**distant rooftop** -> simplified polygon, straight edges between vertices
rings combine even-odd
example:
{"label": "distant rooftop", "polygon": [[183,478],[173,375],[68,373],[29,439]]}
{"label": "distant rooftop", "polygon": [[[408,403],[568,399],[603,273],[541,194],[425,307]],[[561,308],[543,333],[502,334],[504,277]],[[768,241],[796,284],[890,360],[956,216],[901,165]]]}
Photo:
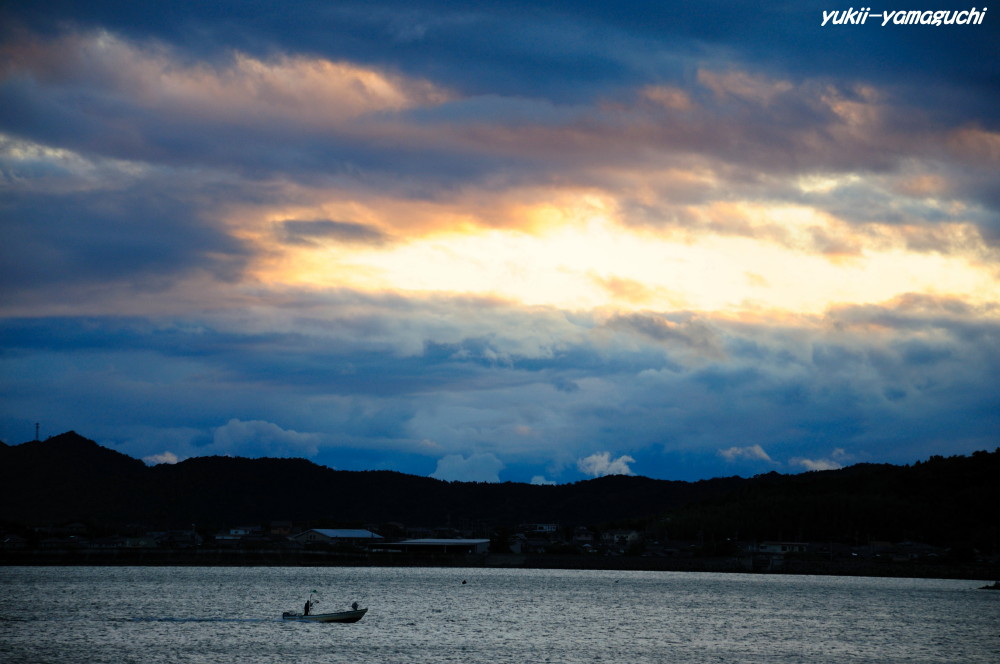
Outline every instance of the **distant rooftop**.
{"label": "distant rooftop", "polygon": [[313,529],[305,532],[315,532],[332,539],[338,538],[349,539],[382,539],[382,536],[365,529]]}
{"label": "distant rooftop", "polygon": [[455,545],[460,546],[464,545],[468,546],[487,543],[491,540],[487,539],[457,539],[435,538],[422,538],[418,539],[410,539],[399,542],[399,544],[416,545]]}

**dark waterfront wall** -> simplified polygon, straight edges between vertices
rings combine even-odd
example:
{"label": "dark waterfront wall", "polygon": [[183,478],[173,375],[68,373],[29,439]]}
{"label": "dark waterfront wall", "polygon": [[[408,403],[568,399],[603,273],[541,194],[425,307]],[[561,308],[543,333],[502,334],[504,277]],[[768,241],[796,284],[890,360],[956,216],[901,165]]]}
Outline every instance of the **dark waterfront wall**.
{"label": "dark waterfront wall", "polygon": [[986,581],[1000,578],[1000,565],[993,563],[933,563],[839,559],[829,560],[787,559],[769,569],[755,568],[751,559],[736,557],[667,558],[637,556],[488,554],[484,555],[394,553],[348,553],[324,551],[265,549],[256,550],[198,548],[194,549],[84,549],[12,550],[0,551],[0,566],[77,566],[340,566],[464,567],[709,572],[859,576],[917,578],[947,578]]}

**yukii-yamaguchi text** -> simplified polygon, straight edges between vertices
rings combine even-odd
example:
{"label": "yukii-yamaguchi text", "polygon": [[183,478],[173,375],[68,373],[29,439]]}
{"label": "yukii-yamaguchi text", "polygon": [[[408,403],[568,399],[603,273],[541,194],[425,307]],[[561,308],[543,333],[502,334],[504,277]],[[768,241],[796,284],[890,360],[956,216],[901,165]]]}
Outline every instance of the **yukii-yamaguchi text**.
{"label": "yukii-yamaguchi text", "polygon": [[968,10],[896,10],[892,11],[886,10],[880,13],[871,13],[871,7],[862,7],[858,9],[851,8],[844,10],[822,11],[822,26],[833,25],[864,25],[869,18],[881,20],[881,27],[889,24],[898,25],[981,25],[984,19],[988,8],[978,9],[974,7]]}

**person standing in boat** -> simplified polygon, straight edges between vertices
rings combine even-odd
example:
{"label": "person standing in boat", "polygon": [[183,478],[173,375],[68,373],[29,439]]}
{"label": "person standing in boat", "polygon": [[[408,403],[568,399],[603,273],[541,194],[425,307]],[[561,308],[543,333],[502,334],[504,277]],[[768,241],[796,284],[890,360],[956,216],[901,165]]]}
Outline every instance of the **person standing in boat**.
{"label": "person standing in boat", "polygon": [[310,611],[312,604],[311,600],[308,600],[305,602],[303,615],[307,617],[310,613]]}

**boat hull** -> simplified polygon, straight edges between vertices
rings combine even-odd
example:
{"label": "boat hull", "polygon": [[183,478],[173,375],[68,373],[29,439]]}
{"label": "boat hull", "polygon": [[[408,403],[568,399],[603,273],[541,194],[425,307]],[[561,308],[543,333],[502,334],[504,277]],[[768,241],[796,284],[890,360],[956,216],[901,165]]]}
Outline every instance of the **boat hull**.
{"label": "boat hull", "polygon": [[300,613],[294,613],[286,612],[282,614],[282,619],[304,622],[335,623],[354,623],[359,621],[366,613],[368,608],[331,613],[304,615]]}

